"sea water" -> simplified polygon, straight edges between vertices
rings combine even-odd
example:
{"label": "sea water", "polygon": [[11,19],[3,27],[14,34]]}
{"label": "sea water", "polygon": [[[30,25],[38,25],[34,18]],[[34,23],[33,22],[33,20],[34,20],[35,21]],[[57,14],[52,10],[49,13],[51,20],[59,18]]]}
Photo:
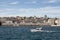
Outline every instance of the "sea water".
{"label": "sea water", "polygon": [[[30,29],[34,29],[40,26],[19,26],[19,27],[12,27],[12,26],[0,26],[0,40],[60,40],[60,27],[43,27],[43,30],[49,30],[50,31],[51,30],[51,31],[56,31],[56,32],[31,32]],[[58,32],[57,31],[58,31]]]}

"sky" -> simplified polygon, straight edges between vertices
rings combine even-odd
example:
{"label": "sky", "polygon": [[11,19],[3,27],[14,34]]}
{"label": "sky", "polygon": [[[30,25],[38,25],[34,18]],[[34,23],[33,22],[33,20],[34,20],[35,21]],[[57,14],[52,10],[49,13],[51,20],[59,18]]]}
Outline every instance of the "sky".
{"label": "sky", "polygon": [[32,16],[43,17],[41,16],[47,15],[49,17],[60,17],[60,0],[0,0],[0,17],[4,17],[13,16],[28,16],[26,17]]}

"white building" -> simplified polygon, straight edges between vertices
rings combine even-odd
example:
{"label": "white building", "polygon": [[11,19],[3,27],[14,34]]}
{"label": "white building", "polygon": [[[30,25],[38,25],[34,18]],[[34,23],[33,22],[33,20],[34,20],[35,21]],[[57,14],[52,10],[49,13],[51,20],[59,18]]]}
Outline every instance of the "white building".
{"label": "white building", "polygon": [[54,25],[55,21],[56,20],[52,18],[48,20],[48,24],[53,25]]}
{"label": "white building", "polygon": [[5,21],[5,22],[1,24],[3,25],[13,25],[13,22],[11,21]]}
{"label": "white building", "polygon": [[54,22],[58,25],[60,25],[60,19],[58,19]]}

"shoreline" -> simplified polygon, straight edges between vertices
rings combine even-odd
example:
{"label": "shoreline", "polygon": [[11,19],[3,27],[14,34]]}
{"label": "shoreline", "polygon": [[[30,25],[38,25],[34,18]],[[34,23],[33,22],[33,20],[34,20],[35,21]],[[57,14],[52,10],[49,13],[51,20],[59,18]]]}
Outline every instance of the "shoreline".
{"label": "shoreline", "polygon": [[4,25],[0,26],[1,27],[60,27],[60,24],[59,26],[57,25],[52,25],[54,26],[50,25],[25,25],[15,26],[9,25],[11,26],[5,25]]}

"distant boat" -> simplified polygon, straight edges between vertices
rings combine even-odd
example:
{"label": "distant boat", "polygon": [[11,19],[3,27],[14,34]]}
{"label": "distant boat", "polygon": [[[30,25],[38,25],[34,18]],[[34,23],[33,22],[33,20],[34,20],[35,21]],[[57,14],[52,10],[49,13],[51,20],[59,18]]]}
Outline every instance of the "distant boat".
{"label": "distant boat", "polygon": [[54,31],[42,30],[42,26],[41,28],[32,29],[29,31],[34,32],[57,32],[55,31]]}
{"label": "distant boat", "polygon": [[34,32],[42,32],[41,28],[42,29],[42,27],[40,28],[32,29],[29,31]]}

